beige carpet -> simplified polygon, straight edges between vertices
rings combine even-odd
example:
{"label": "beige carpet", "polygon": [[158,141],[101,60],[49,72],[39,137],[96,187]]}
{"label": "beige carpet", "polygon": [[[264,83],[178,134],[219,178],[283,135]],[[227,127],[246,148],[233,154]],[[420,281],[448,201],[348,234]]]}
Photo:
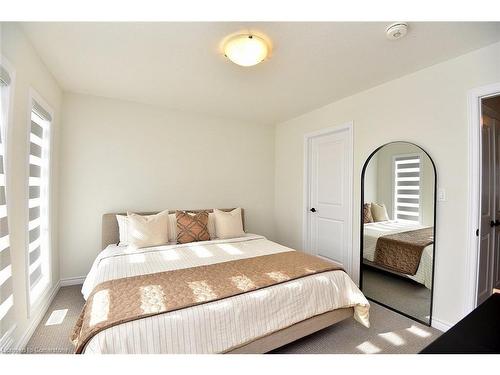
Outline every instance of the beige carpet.
{"label": "beige carpet", "polygon": [[[84,304],[84,300],[81,294],[81,284],[74,286],[62,287],[58,292],[44,317],[28,343],[26,349],[26,353],[61,353],[65,354],[74,352],[74,348],[69,338],[71,332]],[[62,323],[57,325],[45,325],[50,316],[53,311],[67,309],[67,313]]]}
{"label": "beige carpet", "polygon": [[367,268],[363,270],[363,293],[367,297],[403,312],[424,322],[428,322],[430,311],[431,291],[421,284],[413,281],[404,279],[386,272],[378,271],[374,269]]}
{"label": "beige carpet", "polygon": [[[352,319],[347,320],[274,351],[273,353],[289,353],[302,354],[325,353],[417,353],[423,348],[439,336],[440,332],[432,328],[426,327],[407,318],[384,308],[379,305],[373,303],[370,311],[371,328],[367,329]],[[81,286],[62,287],[59,291],[40,324],[35,331],[26,348],[28,353],[73,353],[73,347],[69,339],[70,333],[83,305],[84,301],[80,292]],[[53,310],[63,310],[69,309],[61,324],[53,325],[45,325]]]}

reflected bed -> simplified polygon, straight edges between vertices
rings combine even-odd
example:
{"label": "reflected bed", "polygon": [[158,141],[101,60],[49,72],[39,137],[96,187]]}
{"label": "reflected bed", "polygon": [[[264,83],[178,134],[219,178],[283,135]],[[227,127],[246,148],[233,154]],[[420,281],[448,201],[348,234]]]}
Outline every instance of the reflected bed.
{"label": "reflected bed", "polygon": [[426,286],[429,289],[431,289],[432,283],[433,246],[433,245],[426,246],[423,251],[417,271],[414,275],[401,274],[384,268],[378,265],[374,262],[375,258],[375,253],[378,239],[383,236],[410,231],[412,230],[425,228],[424,226],[416,224],[393,220],[370,223],[364,223],[363,252],[363,260],[364,264],[406,277]]}

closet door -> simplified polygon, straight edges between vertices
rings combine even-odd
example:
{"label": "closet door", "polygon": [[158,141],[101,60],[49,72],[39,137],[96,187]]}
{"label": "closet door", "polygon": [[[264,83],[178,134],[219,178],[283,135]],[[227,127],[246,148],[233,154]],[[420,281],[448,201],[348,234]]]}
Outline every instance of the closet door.
{"label": "closet door", "polygon": [[481,134],[482,140],[481,144],[482,149],[481,204],[480,246],[480,252],[478,270],[477,305],[483,302],[491,295],[492,279],[492,273],[493,269],[492,264],[496,230],[495,223],[496,218],[495,199],[496,196],[495,191],[495,129],[493,120],[487,116],[482,116]]}
{"label": "closet door", "polygon": [[[495,219],[496,223],[500,223],[500,121],[492,118],[491,120],[491,124],[494,129],[495,135],[495,148],[494,167],[496,179],[495,180]],[[491,255],[492,271],[492,275],[491,288],[500,288],[500,226],[497,224],[494,228],[495,236],[495,241],[493,251]]]}

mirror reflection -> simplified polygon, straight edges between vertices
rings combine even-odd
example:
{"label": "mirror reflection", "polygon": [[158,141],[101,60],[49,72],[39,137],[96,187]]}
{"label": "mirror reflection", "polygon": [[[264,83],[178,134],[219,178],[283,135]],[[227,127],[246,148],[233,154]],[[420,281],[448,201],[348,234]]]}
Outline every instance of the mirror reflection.
{"label": "mirror reflection", "polygon": [[365,164],[362,188],[363,192],[361,284],[363,293],[372,300],[400,312],[426,324],[431,323],[432,301],[433,257],[434,253],[435,169],[430,157],[418,146],[404,142],[394,142],[381,147]]}

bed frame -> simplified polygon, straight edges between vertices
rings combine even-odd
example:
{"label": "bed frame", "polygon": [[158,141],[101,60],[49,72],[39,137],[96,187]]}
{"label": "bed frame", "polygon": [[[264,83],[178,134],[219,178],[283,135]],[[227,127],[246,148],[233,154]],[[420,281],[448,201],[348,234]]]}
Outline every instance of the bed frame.
{"label": "bed frame", "polygon": [[[353,316],[355,310],[351,307],[334,310],[321,314],[299,322],[288,327],[272,333],[266,336],[258,338],[250,342],[234,348],[229,349],[226,353],[233,354],[259,354],[266,353],[323,329]],[[111,244],[117,244],[119,241],[119,230],[116,215],[126,215],[126,213],[107,213],[102,216],[102,249]],[[212,212],[212,209],[203,210],[198,209],[194,210],[185,210],[194,213],[202,211],[207,211]],[[243,225],[245,228],[244,211],[242,208],[242,215]],[[156,212],[140,213],[142,215],[155,214]],[[221,209],[226,212],[234,209]],[[175,210],[168,212],[175,213]]]}

